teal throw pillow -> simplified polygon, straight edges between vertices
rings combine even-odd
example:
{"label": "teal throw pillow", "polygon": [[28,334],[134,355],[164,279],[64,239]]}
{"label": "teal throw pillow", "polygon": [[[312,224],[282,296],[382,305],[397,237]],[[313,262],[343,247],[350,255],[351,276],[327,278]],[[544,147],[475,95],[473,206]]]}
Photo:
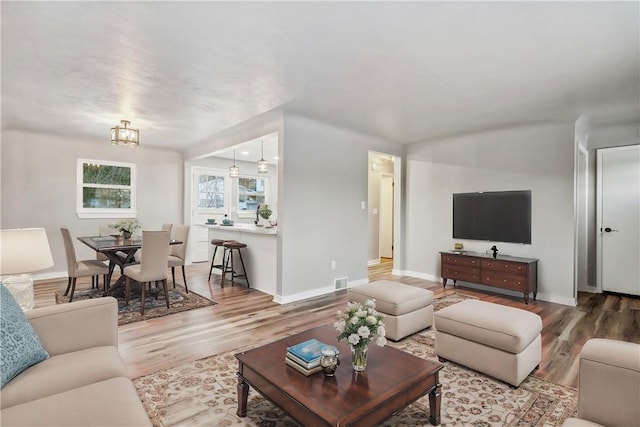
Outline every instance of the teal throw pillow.
{"label": "teal throw pillow", "polygon": [[27,368],[48,358],[48,354],[42,345],[37,334],[10,292],[5,286],[0,286],[0,357],[1,387],[2,387]]}

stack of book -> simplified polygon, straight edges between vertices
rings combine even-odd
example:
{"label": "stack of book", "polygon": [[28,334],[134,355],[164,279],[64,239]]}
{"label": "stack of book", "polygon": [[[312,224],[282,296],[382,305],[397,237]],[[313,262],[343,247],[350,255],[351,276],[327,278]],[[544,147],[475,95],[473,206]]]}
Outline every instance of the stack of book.
{"label": "stack of book", "polygon": [[285,359],[286,364],[290,366],[306,376],[311,375],[322,370],[322,367],[320,366],[321,350],[326,347],[331,347],[315,339],[311,339],[287,348],[287,351]]}

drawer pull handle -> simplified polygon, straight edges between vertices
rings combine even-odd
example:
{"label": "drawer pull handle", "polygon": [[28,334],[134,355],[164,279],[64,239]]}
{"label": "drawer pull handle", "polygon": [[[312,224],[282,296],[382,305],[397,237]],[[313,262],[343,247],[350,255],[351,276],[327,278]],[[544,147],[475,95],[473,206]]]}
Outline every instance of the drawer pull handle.
{"label": "drawer pull handle", "polygon": [[503,282],[506,283],[507,281],[508,280],[504,279]]}
{"label": "drawer pull handle", "polygon": [[507,264],[506,263],[504,267],[507,268],[510,266]]}

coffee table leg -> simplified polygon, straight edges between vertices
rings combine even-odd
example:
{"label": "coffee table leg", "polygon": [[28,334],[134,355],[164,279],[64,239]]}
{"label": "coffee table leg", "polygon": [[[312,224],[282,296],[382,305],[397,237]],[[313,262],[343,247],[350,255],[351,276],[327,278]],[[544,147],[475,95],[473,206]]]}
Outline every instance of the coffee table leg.
{"label": "coffee table leg", "polygon": [[430,423],[433,425],[439,425],[441,421],[440,413],[441,405],[441,392],[442,384],[438,382],[436,386],[429,394],[430,416]]}
{"label": "coffee table leg", "polygon": [[247,406],[249,386],[242,375],[238,372],[238,383],[237,388],[238,402],[238,406],[237,415],[240,417],[245,417],[247,412]]}

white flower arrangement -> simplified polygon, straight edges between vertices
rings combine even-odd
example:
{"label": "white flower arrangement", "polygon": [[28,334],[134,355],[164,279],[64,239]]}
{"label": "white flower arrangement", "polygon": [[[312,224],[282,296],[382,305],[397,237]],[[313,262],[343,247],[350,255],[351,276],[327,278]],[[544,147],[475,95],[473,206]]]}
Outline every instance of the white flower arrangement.
{"label": "white flower arrangement", "polygon": [[381,347],[385,345],[387,341],[385,337],[386,331],[382,320],[385,316],[375,310],[375,300],[367,300],[364,304],[349,302],[346,313],[338,312],[340,319],[333,324],[339,333],[337,337],[338,341],[346,340],[352,346],[356,348],[367,347],[370,342],[374,342]]}
{"label": "white flower arrangement", "polygon": [[111,224],[111,228],[115,229],[121,232],[135,233],[135,231],[136,231],[141,228],[141,227],[137,220],[122,220],[112,225]]}

